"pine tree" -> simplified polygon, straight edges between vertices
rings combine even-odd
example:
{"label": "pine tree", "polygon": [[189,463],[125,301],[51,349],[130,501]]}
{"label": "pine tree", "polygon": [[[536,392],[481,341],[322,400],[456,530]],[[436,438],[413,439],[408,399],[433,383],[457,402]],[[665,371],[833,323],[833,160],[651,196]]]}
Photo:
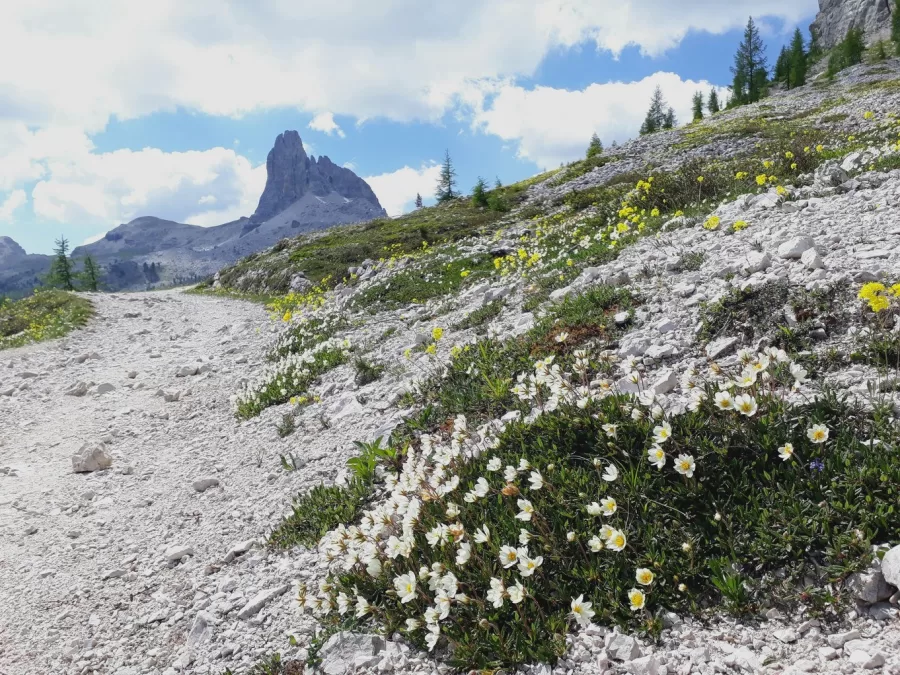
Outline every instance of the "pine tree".
{"label": "pine tree", "polygon": [[895,6],[892,15],[892,21],[891,38],[894,43],[897,54],[900,55],[900,0],[895,0]]}
{"label": "pine tree", "polygon": [[785,84],[787,84],[789,80],[791,68],[791,55],[786,46],[783,46],[779,54],[774,71],[773,76],[774,81]]}
{"label": "pine tree", "polygon": [[91,256],[87,256],[83,262],[83,269],[80,275],[80,278],[84,284],[85,290],[93,292],[98,292],[101,279],[101,271]]}
{"label": "pine tree", "polygon": [[708,97],[708,109],[711,114],[719,113],[720,109],[720,105],[718,95],[715,89],[711,89],[710,93]]}
{"label": "pine tree", "polygon": [[602,142],[599,137],[595,132],[592,136],[590,140],[588,148],[586,154],[586,158],[589,159],[595,156],[602,154],[603,150]]}
{"label": "pine tree", "polygon": [[474,207],[485,207],[488,205],[487,190],[487,185],[483,178],[479,177],[473,189],[471,201]]}
{"label": "pine tree", "polygon": [[744,33],[744,38],[735,56],[735,63],[732,69],[734,77],[732,88],[732,99],[729,106],[758,102],[765,94],[768,77],[764,43],[751,16]]}
{"label": "pine tree", "polygon": [[454,168],[449,153],[449,149],[445,153],[445,159],[442,165],[439,179],[436,191],[436,198],[439,203],[443,203],[456,197],[457,193],[455,192],[456,184],[456,172]]}
{"label": "pine tree", "polygon": [[72,263],[68,256],[69,246],[68,240],[62,235],[55,243],[55,247],[54,251],[55,257],[51,264],[51,267],[46,280],[49,285],[69,291],[75,290],[73,282]]}
{"label": "pine tree", "polygon": [[656,86],[648,112],[640,130],[640,134],[644,135],[658,131],[663,128],[666,121],[666,110],[667,106],[660,86]]}
{"label": "pine tree", "polygon": [[703,93],[698,91],[694,94],[692,102],[693,104],[693,121],[698,121],[703,119],[704,97]]}
{"label": "pine tree", "polygon": [[662,128],[666,130],[672,129],[676,126],[677,122],[674,110],[673,108],[669,107],[666,113],[663,123]]}
{"label": "pine tree", "polygon": [[863,59],[863,55],[865,48],[862,29],[855,27],[851,27],[848,31],[842,44],[845,67],[847,67],[861,63]]}
{"label": "pine tree", "polygon": [[802,86],[806,83],[807,61],[807,55],[805,49],[803,37],[799,28],[796,28],[793,37],[789,54],[789,70],[787,83],[790,88]]}
{"label": "pine tree", "polygon": [[417,193],[415,201],[415,208],[418,209],[423,207],[423,200],[420,194],[418,193]]}
{"label": "pine tree", "polygon": [[503,187],[502,183],[498,175],[495,180],[494,189],[499,189]]}

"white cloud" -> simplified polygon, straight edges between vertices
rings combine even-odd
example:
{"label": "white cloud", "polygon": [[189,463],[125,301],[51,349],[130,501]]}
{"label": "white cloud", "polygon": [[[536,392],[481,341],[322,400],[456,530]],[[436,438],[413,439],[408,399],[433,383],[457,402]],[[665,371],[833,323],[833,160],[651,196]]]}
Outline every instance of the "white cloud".
{"label": "white cloud", "polygon": [[10,193],[0,204],[0,221],[8,221],[12,220],[13,215],[16,210],[27,203],[27,196],[24,190],[18,189]]}
{"label": "white cloud", "polygon": [[392,172],[364,178],[376,194],[381,204],[391,216],[401,215],[410,209],[414,203],[417,193],[427,198],[434,193],[440,171],[440,165],[432,162],[417,169],[407,166]]}
{"label": "white cloud", "polygon": [[352,171],[356,171],[356,165],[353,161],[349,161],[342,164],[343,168],[346,168]]}
{"label": "white cloud", "polygon": [[[658,72],[637,82],[593,84],[582,90],[569,90],[541,87],[529,90],[511,84],[500,87],[482,109],[474,111],[473,125],[485,132],[518,144],[518,155],[534,162],[545,169],[582,157],[592,133],[597,133],[605,145],[636,136],[656,86],[660,85],[668,103],[673,107],[680,123],[690,122],[692,97],[697,90],[708,93],[712,86],[706,81],[682,80],[677,74]],[[727,90],[719,89],[720,99],[724,100]]]}
{"label": "white cloud", "polygon": [[253,212],[265,182],[265,165],[253,167],[249,160],[228,149],[219,147],[203,151],[165,152],[151,147],[139,151],[121,150],[107,153],[85,152],[79,154],[41,158],[47,168],[45,177],[36,184],[32,192],[33,210],[37,216],[61,222],[86,221],[113,226],[142,215],[153,215],[167,219],[204,225],[218,224]]}
{"label": "white cloud", "polygon": [[102,232],[86,238],[81,242],[80,246],[86,246],[90,244],[94,243],[104,238],[106,232]]}
{"label": "white cloud", "polygon": [[459,0],[435,5],[424,0],[339,0],[335,2],[297,2],[229,0],[157,1],[33,0],[6,4],[0,34],[0,106],[4,117],[35,127],[69,124],[91,132],[102,129],[112,114],[123,120],[181,107],[214,115],[238,116],[257,110],[283,106],[363,118],[382,116],[397,120],[439,119],[475,81],[531,75],[548,52],[588,42],[615,52],[633,44],[652,55],[674,46],[691,30],[720,32],[743,25],[750,14],[796,20],[816,12],[816,0],[630,0]]}
{"label": "white cloud", "polygon": [[332,113],[328,112],[318,113],[307,126],[311,129],[320,131],[328,135],[335,133],[341,138],[345,138],[345,133],[335,121]]}

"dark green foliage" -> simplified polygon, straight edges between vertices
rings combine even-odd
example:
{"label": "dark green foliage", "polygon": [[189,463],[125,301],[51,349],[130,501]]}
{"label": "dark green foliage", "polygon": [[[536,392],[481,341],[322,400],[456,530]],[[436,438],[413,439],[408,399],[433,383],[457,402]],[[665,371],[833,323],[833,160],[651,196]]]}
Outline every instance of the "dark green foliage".
{"label": "dark green foliage", "polygon": [[442,165],[440,174],[436,190],[436,197],[439,204],[453,199],[457,196],[456,187],[456,172],[454,168],[449,153],[449,149],[445,151],[445,159]]}
{"label": "dark green foliage", "polygon": [[354,522],[370,497],[371,489],[368,484],[356,479],[345,487],[318,485],[307,493],[296,497],[292,506],[292,514],[286,516],[269,536],[269,542],[274,548],[289,549],[298,545],[312,548],[316,546],[320,538],[331,529],[342,523]]}
{"label": "dark green foliage", "polygon": [[364,484],[371,485],[376,481],[378,467],[381,466],[390,471],[397,472],[401,469],[405,458],[405,452],[394,449],[389,440],[385,441],[384,437],[380,437],[370,442],[355,441],[354,444],[361,453],[347,461],[347,466],[353,473],[356,479]]}
{"label": "dark green foliage", "polygon": [[294,412],[284,413],[280,422],[275,427],[280,438],[285,438],[293,434],[296,430],[296,420]]}
{"label": "dark green foliage", "polygon": [[85,290],[95,292],[99,290],[102,274],[100,269],[91,256],[87,256],[84,260],[83,265],[83,269],[79,276]]}
{"label": "dark green foliage", "polygon": [[[652,630],[652,615],[628,610],[626,593],[635,585],[635,568],[647,567],[656,573],[647,602],[685,615],[724,603],[736,613],[760,612],[761,602],[778,596],[785,604],[799,599],[806,576],[817,584],[836,583],[869,563],[871,542],[893,541],[900,526],[900,465],[885,448],[895,448],[900,438],[887,406],[868,411],[831,392],[805,405],[790,407],[778,396],[759,392],[760,412],[750,419],[716,410],[711,400],[717,389],[707,388],[708,399],[698,410],[672,418],[673,435],[664,448],[671,458],[682,452],[701,457],[696,476],[687,480],[668,467],[656,471],[645,458],[655,421],[631,419],[632,400],[611,395],[580,410],[573,405],[540,417],[532,424],[510,423],[496,448],[459,468],[460,493],[466,493],[481,476],[498,485],[485,465],[493,457],[503,465],[516,465],[524,458],[542,472],[546,488],[526,493],[540,519],[528,549],[544,558],[540,572],[524,581],[529,595],[524,605],[505,603],[499,610],[482,601],[454,609],[451,619],[441,623],[441,632],[453,645],[451,665],[467,669],[493,669],[526,663],[555,662],[564,651],[570,599],[582,595],[592,603],[598,625],[623,624],[637,630]],[[404,606],[384,588],[394,575],[438,562],[452,569],[462,587],[483,593],[492,575],[510,582],[515,577],[498,566],[496,552],[502,543],[517,542],[522,522],[515,519],[517,496],[492,495],[487,499],[461,504],[459,519],[467,529],[489,523],[491,542],[473,550],[473,565],[453,566],[454,547],[417,546],[409,560],[399,559],[384,579],[374,580],[363,571],[340,576],[340,587],[379,601],[378,621],[389,634],[402,628],[403,617],[421,615],[426,605],[422,598]],[[616,518],[628,523],[628,545],[623,552],[590,553],[585,545],[602,523],[585,515],[585,505],[611,494],[619,504]],[[425,531],[446,521],[445,505],[436,499],[423,504],[418,528]],[[827,443],[818,446],[807,439],[807,429],[817,422],[831,430]],[[610,485],[599,478],[606,463],[617,464],[620,480]],[[776,449],[788,441],[797,449],[793,461],[782,462]],[[601,428],[605,423],[619,425],[614,443]],[[782,587],[775,570],[787,570],[788,578]],[[878,437],[882,446],[864,443]],[[479,630],[482,621],[493,629]]]}
{"label": "dark green foliage", "polygon": [[643,135],[654,133],[663,129],[667,119],[667,106],[660,86],[656,86],[648,111],[639,133]]}
{"label": "dark green foliage", "polygon": [[773,81],[787,85],[790,71],[790,55],[786,46],[783,46],[777,59],[773,75]]}
{"label": "dark green foliage", "polygon": [[735,56],[735,61],[732,71],[734,78],[732,86],[732,96],[729,106],[742,105],[759,101],[766,93],[768,77],[765,53],[765,48],[756,25],[751,16],[744,33],[744,37]]}
{"label": "dark green foliage", "polygon": [[588,148],[586,152],[586,159],[590,159],[603,153],[603,146],[598,135],[595,132],[591,137]]}
{"label": "dark green foliage", "polygon": [[471,200],[474,207],[481,208],[488,206],[487,185],[482,177],[478,177],[477,181],[473,189]]}
{"label": "dark green foliage", "polygon": [[[466,347],[452,362],[446,377],[432,378],[423,384],[423,402],[436,405],[435,414],[442,419],[461,413],[480,419],[518,408],[518,402],[510,390],[515,375],[530,370],[537,358],[553,353],[563,360],[568,359],[573,351],[588,343],[606,344],[619,333],[611,318],[614,314],[631,306],[631,297],[626,291],[602,285],[594,288],[582,295],[568,298],[563,302],[552,306],[530,331],[519,337],[505,341],[485,339]],[[556,337],[563,333],[569,334],[565,342],[557,342]]]}
{"label": "dark green foliage", "polygon": [[[248,671],[246,675],[303,675],[305,668],[304,664],[299,660],[282,661],[280,653],[276,653],[271,656],[259,662]],[[226,669],[222,675],[235,675],[231,669]]]}
{"label": "dark green foliage", "polygon": [[789,55],[789,69],[787,75],[787,83],[790,88],[794,88],[802,86],[806,83],[807,63],[807,55],[805,50],[803,37],[799,28],[796,28],[792,40]]}
{"label": "dark green foliage", "polygon": [[503,187],[503,185],[498,175],[495,179],[494,190],[499,189]]}
{"label": "dark green foliage", "polygon": [[663,129],[668,130],[673,129],[677,124],[676,116],[673,108],[669,107],[666,113],[663,124]]}
{"label": "dark green foliage", "polygon": [[693,96],[692,102],[693,112],[693,121],[698,121],[703,119],[704,100],[704,96],[702,92],[698,91]]}
{"label": "dark green foliage", "polygon": [[888,59],[888,51],[883,40],[879,40],[871,49],[871,61],[874,63],[879,63]]}
{"label": "dark green foliage", "polygon": [[895,0],[894,7],[892,14],[891,35],[891,39],[895,46],[896,53],[900,56],[900,0]]}
{"label": "dark green foliage", "polygon": [[708,109],[711,115],[720,112],[720,104],[717,91],[715,89],[711,89],[708,98]]}
{"label": "dark green foliage", "polygon": [[355,383],[359,386],[364,386],[378,380],[383,374],[385,370],[385,365],[378,363],[374,363],[369,361],[363,357],[358,357],[353,364],[356,372],[355,377]]}
{"label": "dark green foliage", "polygon": [[69,248],[69,242],[63,235],[55,241],[54,256],[51,267],[46,279],[47,285],[67,291],[71,291],[75,290],[73,282],[73,266],[72,262],[68,256]]}
{"label": "dark green foliage", "polygon": [[415,201],[415,208],[418,209],[423,207],[423,200],[421,196],[421,194],[417,193]]}
{"label": "dark green foliage", "polygon": [[834,48],[829,57],[827,72],[827,77],[832,77],[843,69],[862,63],[865,47],[862,30],[857,27],[850,27],[847,32],[843,41]]}
{"label": "dark green foliage", "polygon": [[486,303],[479,308],[471,312],[453,327],[458,330],[464,330],[473,328],[479,329],[491,321],[499,315],[505,306],[505,302],[501,299]]}

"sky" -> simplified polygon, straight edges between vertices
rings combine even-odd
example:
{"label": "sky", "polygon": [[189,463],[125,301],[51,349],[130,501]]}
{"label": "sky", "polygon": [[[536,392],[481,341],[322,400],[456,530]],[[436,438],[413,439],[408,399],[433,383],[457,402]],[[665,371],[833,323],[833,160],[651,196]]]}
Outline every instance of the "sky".
{"label": "sky", "polygon": [[818,7],[816,0],[461,0],[443,4],[424,0],[153,0],[32,0],[5,8],[0,28],[0,234],[12,237],[30,253],[49,253],[60,234],[76,246],[98,238],[118,224],[147,215],[208,227],[252,214],[266,181],[265,159],[278,133],[297,129],[309,154],[327,157],[366,178],[391,216],[410,211],[417,193],[432,204],[439,163],[449,150],[463,191],[468,191],[479,176],[508,184],[581,157],[593,132],[607,144],[635,137],[655,86],[659,85],[681,122],[688,122],[694,91],[728,86],[735,49],[751,13],[760,26],[771,64],[797,25],[806,33]]}

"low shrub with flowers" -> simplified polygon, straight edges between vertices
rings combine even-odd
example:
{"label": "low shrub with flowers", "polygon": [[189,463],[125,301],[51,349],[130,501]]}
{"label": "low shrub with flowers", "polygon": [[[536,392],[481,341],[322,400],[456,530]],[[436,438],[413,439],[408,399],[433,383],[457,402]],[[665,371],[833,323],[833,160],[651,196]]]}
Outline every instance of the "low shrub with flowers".
{"label": "low shrub with flowers", "polygon": [[90,301],[75,294],[57,290],[37,290],[30,297],[14,300],[7,298],[0,299],[0,349],[7,349],[61,337],[74,329],[82,327],[94,313],[94,308]]}
{"label": "low shrub with flowers", "polygon": [[267,359],[274,362],[293,354],[301,353],[330,338],[349,327],[349,322],[344,314],[332,308],[324,308],[315,311],[293,316],[287,329],[280,333],[276,341],[267,354]]}
{"label": "low shrub with flowers", "polygon": [[406,446],[402,469],[386,476],[387,495],[356,522],[341,526],[323,537],[319,547],[331,564],[331,577],[318,588],[300,588],[300,603],[328,622],[354,617],[391,633],[401,631],[420,648],[441,651],[454,666],[492,668],[542,661],[551,663],[565,651],[565,632],[593,621],[657,630],[661,608],[692,613],[719,604],[729,588],[741,589],[739,609],[753,609],[754,590],[782,574],[800,586],[804,577],[836,581],[863,564],[870,543],[888,541],[900,529],[900,463],[897,458],[900,429],[886,406],[863,407],[830,392],[808,400],[799,394],[807,373],[778,348],[759,353],[742,352],[738,368],[683,372],[680,395],[687,405],[679,415],[643,388],[643,377],[632,358],[616,366],[639,387],[636,395],[617,394],[603,373],[615,356],[576,349],[570,369],[544,358],[515,380],[514,394],[527,405],[528,413],[509,421],[489,420],[474,430],[462,414],[436,433],[418,436]]}
{"label": "low shrub with flowers", "polygon": [[317,343],[305,351],[290,354],[279,360],[262,368],[254,378],[243,386],[233,398],[235,413],[238,418],[245,419],[257,416],[266,408],[288,402],[293,398],[301,397],[305,400],[310,400],[305,395],[318,377],[334,368],[347,362],[351,349],[350,340],[333,337]]}
{"label": "low shrub with flowers", "polygon": [[859,335],[862,342],[862,353],[867,361],[896,370],[900,370],[900,283],[889,285],[878,282],[870,282],[860,288],[858,298],[864,302],[871,314],[867,329]]}

